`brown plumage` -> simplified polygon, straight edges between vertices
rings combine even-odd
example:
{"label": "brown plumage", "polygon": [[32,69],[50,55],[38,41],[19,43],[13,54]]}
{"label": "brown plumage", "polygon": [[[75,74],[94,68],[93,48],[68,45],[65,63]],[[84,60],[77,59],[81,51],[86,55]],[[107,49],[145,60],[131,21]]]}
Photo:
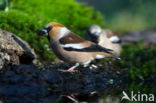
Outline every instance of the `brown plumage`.
{"label": "brown plumage", "polygon": [[68,42],[72,43],[76,44],[74,43],[78,43],[85,42],[85,39],[84,39],[72,32],[69,33],[69,34],[63,37],[59,40],[61,44],[67,44]]}

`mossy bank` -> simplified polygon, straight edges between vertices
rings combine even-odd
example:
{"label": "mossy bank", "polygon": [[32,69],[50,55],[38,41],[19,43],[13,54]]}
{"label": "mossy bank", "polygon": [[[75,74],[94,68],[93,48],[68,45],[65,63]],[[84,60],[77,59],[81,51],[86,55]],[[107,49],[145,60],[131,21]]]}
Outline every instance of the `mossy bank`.
{"label": "mossy bank", "polygon": [[99,12],[95,12],[93,8],[87,6],[81,3],[78,3],[73,0],[66,0],[66,2],[65,2],[58,0],[45,0],[47,1],[41,0],[13,0],[9,2],[9,11],[5,12],[6,11],[1,11],[0,14],[0,28],[3,29],[10,31],[17,35],[28,42],[38,55],[39,58],[43,60],[47,60],[51,61],[55,59],[55,57],[50,50],[48,46],[48,42],[46,38],[40,37],[36,35],[36,31],[48,23],[52,21],[56,21],[62,23],[73,31],[81,35],[83,35],[84,31],[85,31],[86,27],[92,24],[98,24],[102,26],[103,26],[103,18]]}

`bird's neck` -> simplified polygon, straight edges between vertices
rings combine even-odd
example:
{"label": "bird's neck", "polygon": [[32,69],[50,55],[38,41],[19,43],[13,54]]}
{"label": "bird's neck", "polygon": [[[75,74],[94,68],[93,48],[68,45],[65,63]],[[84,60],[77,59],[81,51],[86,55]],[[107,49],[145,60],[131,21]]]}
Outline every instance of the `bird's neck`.
{"label": "bird's neck", "polygon": [[61,28],[59,31],[59,36],[58,34],[57,38],[60,39],[65,36],[69,34],[71,31],[65,27]]}

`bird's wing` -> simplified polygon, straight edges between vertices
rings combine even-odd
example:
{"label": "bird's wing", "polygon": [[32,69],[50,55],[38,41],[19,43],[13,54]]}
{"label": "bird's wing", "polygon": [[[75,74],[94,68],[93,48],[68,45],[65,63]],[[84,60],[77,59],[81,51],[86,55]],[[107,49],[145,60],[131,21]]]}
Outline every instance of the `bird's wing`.
{"label": "bird's wing", "polygon": [[63,37],[59,40],[60,43],[63,48],[72,48],[81,49],[87,47],[89,47],[92,43],[91,42],[84,39],[77,35],[72,32],[69,33],[69,34]]}
{"label": "bird's wing", "polygon": [[102,52],[111,53],[112,55],[113,50],[105,48],[101,46],[86,40],[75,34],[71,32],[72,33],[70,33],[59,40],[60,43],[63,48],[68,51],[72,51],[85,52]]}
{"label": "bird's wing", "polygon": [[69,34],[63,37],[59,40],[60,43],[65,45],[66,44],[75,44],[85,42],[87,40],[84,39],[72,32],[69,33]]}
{"label": "bird's wing", "polygon": [[112,43],[120,43],[121,41],[121,40],[117,35],[113,35],[115,34],[110,30],[108,29],[106,29],[101,32],[105,32],[107,36]]}
{"label": "bird's wing", "polygon": [[85,52],[104,52],[108,53],[113,54],[113,50],[106,48],[102,47],[99,45],[94,44],[88,47],[84,47],[78,48],[76,46],[76,49],[73,45],[73,47],[64,47],[64,49],[68,51],[72,51]]}
{"label": "bird's wing", "polygon": [[106,33],[107,37],[110,38],[110,37],[114,36],[114,34],[111,30],[107,29],[103,29],[102,32]]}

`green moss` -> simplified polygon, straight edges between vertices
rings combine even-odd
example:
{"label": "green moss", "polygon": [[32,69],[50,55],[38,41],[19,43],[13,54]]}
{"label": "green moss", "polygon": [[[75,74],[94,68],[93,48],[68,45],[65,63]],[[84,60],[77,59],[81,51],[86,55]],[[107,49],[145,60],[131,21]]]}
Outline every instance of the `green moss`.
{"label": "green moss", "polygon": [[132,44],[125,45],[123,48],[121,56],[122,60],[116,63],[116,65],[117,65],[121,68],[123,68],[128,69],[129,73],[129,76],[133,79],[140,78],[144,78],[148,77],[152,74],[156,73],[156,57],[155,59],[156,48],[155,46],[151,46],[147,47],[148,46],[143,46],[143,44],[141,43],[137,43],[136,45]]}
{"label": "green moss", "polygon": [[32,17],[26,13],[24,13],[18,10],[11,10],[8,12],[0,12],[0,28],[10,31],[21,37],[21,38],[25,40],[30,44],[32,48],[34,48],[37,53],[38,55],[39,53],[39,58],[42,57],[44,58],[42,59],[52,59],[54,57],[50,51],[46,50],[47,49],[43,46],[48,43],[46,39],[47,38],[44,38],[40,37],[35,34],[38,29],[38,28],[42,26],[44,21],[40,21],[38,18]]}
{"label": "green moss", "polygon": [[64,2],[60,0],[11,0],[9,9],[10,8],[8,12],[5,12],[1,11],[0,14],[0,28],[3,29],[10,31],[21,37],[23,39],[27,41],[36,52],[37,53],[39,58],[43,60],[50,61],[55,59],[55,57],[51,51],[48,46],[49,44],[46,38],[37,35],[36,32],[38,30],[49,22],[56,21],[63,24],[73,31],[81,35],[83,34],[87,26],[88,26],[95,23],[100,25],[103,26],[103,19],[99,12],[95,12],[93,8],[89,7],[86,6],[86,5],[75,2],[75,0],[67,0]]}
{"label": "green moss", "polygon": [[8,4],[8,0],[0,0],[0,10],[5,10],[7,8]]}
{"label": "green moss", "polygon": [[29,0],[31,1],[23,0],[13,0],[13,2],[11,4],[11,8],[13,9],[17,9],[25,12],[33,16],[37,16],[35,17],[40,18],[43,20],[44,19],[48,21],[46,22],[45,23],[45,24],[52,21],[56,21],[61,23],[65,25],[69,28],[76,32],[77,32],[80,34],[82,34],[87,26],[91,25],[96,23],[100,25],[103,25],[103,19],[99,12],[95,12],[93,8],[89,7],[86,6],[86,5],[75,2],[75,0],[66,0],[65,2],[58,0],[45,0],[47,1],[41,0]]}

